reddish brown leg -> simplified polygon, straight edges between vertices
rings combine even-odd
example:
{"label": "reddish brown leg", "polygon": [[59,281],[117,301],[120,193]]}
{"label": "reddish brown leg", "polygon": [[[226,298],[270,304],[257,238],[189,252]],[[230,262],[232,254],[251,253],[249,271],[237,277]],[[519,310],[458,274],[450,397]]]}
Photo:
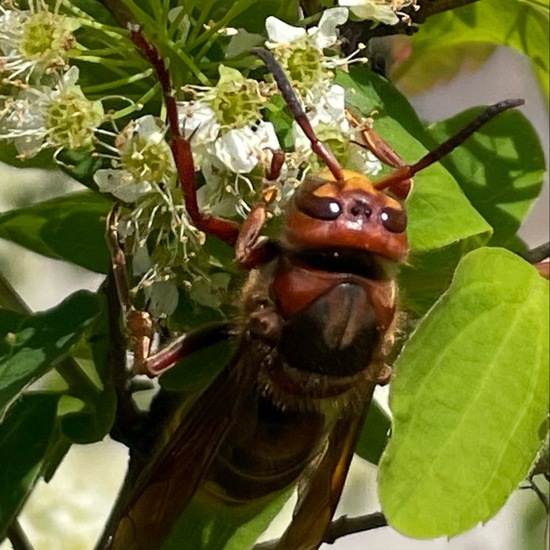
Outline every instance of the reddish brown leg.
{"label": "reddish brown leg", "polygon": [[229,324],[224,322],[213,324],[193,332],[181,336],[153,355],[149,355],[155,332],[153,322],[148,312],[139,310],[134,307],[131,300],[126,267],[126,258],[119,242],[117,229],[120,206],[116,203],[107,218],[107,240],[111,255],[112,269],[119,301],[121,305],[130,342],[130,347],[134,355],[133,374],[145,374],[152,378],[158,376],[174,365],[181,359],[207,346],[212,345],[229,337],[230,333]]}
{"label": "reddish brown leg", "polygon": [[183,192],[187,211],[195,226],[200,230],[214,235],[231,246],[235,245],[239,231],[239,226],[235,222],[205,215],[199,209],[197,199],[197,189],[195,177],[195,169],[192,156],[190,140],[185,138],[181,133],[176,100],[167,67],[155,47],[146,40],[139,26],[131,31],[132,40],[141,53],[148,59],[155,69],[163,92],[171,135],[171,146],[180,182]]}
{"label": "reddish brown leg", "polygon": [[131,301],[126,266],[126,258],[119,242],[117,229],[120,206],[117,202],[111,211],[107,219],[106,238],[111,254],[112,269],[118,295],[128,332],[131,348],[134,354],[134,373],[139,374],[145,373],[144,364],[148,356],[154,333],[153,323],[150,316],[147,312],[135,309]]}
{"label": "reddish brown leg", "polygon": [[251,269],[269,260],[272,254],[272,250],[268,247],[269,238],[261,236],[261,231],[267,220],[267,208],[276,197],[276,181],[280,175],[284,161],[284,151],[273,151],[273,155],[270,167],[263,180],[263,185],[262,198],[249,213],[240,230],[235,247],[235,257],[237,264],[244,268]]}

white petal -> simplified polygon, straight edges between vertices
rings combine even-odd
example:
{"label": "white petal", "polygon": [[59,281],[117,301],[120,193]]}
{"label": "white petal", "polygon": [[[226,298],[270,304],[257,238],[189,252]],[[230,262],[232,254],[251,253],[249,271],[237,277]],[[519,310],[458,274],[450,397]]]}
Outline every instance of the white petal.
{"label": "white petal", "polygon": [[135,202],[141,196],[152,191],[151,185],[147,182],[136,182],[134,178],[126,171],[122,170],[107,169],[103,169],[97,171],[94,175],[94,180],[98,186],[101,192],[110,193],[121,200],[128,203]]}
{"label": "white petal", "polygon": [[13,56],[17,55],[17,48],[19,45],[22,25],[25,20],[28,19],[28,12],[23,12],[16,10],[5,10],[0,19],[0,50],[4,56]]}
{"label": "white petal", "polygon": [[357,17],[362,20],[375,20],[383,23],[392,25],[398,23],[399,19],[389,4],[377,4],[375,0],[339,0],[339,5],[349,7],[351,12]]}
{"label": "white petal", "polygon": [[183,102],[178,104],[178,114],[182,131],[185,137],[188,138],[193,134],[193,144],[207,143],[215,140],[219,134],[220,126],[217,121],[214,111],[206,104],[197,100],[196,102]]}
{"label": "white petal", "polygon": [[255,127],[255,131],[248,127],[230,130],[215,142],[215,154],[230,170],[236,173],[248,173],[257,165],[267,149],[279,149],[280,147],[273,125],[270,123],[262,122]]}
{"label": "white petal", "polygon": [[338,36],[336,32],[336,27],[346,22],[348,18],[348,10],[345,8],[332,8],[326,10],[323,14],[320,20],[317,28],[313,28],[308,31],[310,35],[313,35],[317,46],[321,50],[334,44],[337,40]]}
{"label": "white petal", "polygon": [[230,130],[215,142],[215,148],[216,156],[232,171],[236,173],[248,173],[255,167],[258,161],[252,142],[253,133],[251,129],[247,128]]}
{"label": "white petal", "polygon": [[146,115],[134,121],[135,132],[141,137],[150,143],[156,144],[164,141],[165,131],[163,123],[157,118],[152,115]]}
{"label": "white petal", "polygon": [[[346,116],[345,107],[345,89],[338,85],[333,85],[327,93],[316,99],[316,105],[315,109],[308,112],[308,117],[313,128],[320,124],[330,125],[344,134],[348,133],[350,129],[350,124]],[[294,121],[293,128],[293,135],[296,147],[302,147],[309,149],[309,141],[305,136],[299,127]]]}
{"label": "white petal", "polygon": [[292,134],[295,151],[300,151],[304,154],[307,155],[311,154],[311,143],[302,130],[298,124],[294,120],[292,128]]}
{"label": "white petal", "polygon": [[38,154],[41,150],[43,145],[45,135],[33,136],[29,135],[29,136],[18,137],[14,139],[14,144],[19,154],[24,158],[31,158]]}
{"label": "white petal", "polygon": [[273,16],[269,16],[266,20],[266,28],[270,43],[271,42],[280,43],[282,44],[289,43],[306,35],[306,30],[302,28],[292,26],[280,20]]}
{"label": "white petal", "polygon": [[75,85],[78,80],[79,76],[79,69],[75,66],[71,66],[67,72],[63,76],[61,85],[58,87],[63,88],[67,88]]}
{"label": "white petal", "polygon": [[342,120],[347,120],[345,114],[345,89],[338,85],[333,85],[326,94],[319,98],[315,112],[317,121],[325,123],[338,123],[340,126]]}
{"label": "white petal", "polygon": [[254,133],[258,141],[258,146],[262,149],[266,149],[268,148],[278,150],[276,149],[281,149],[273,124],[268,122],[261,122],[256,125]]}

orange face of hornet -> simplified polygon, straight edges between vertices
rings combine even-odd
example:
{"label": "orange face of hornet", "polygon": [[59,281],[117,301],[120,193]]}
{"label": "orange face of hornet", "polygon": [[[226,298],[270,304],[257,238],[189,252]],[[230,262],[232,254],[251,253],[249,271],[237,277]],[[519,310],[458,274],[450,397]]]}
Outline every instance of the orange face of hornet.
{"label": "orange face of hornet", "polygon": [[297,250],[321,248],[332,249],[344,248],[367,251],[397,262],[403,260],[407,256],[408,246],[406,233],[407,219],[405,210],[399,202],[384,192],[377,189],[367,176],[350,170],[343,170],[344,180],[338,183],[330,171],[324,170],[319,175],[307,178],[297,192],[288,209],[285,228],[284,240],[289,247]]}

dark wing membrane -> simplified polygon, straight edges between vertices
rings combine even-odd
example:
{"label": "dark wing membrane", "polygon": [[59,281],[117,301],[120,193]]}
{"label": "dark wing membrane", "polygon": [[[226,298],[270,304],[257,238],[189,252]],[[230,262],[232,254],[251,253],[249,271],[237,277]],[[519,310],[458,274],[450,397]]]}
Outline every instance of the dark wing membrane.
{"label": "dark wing membrane", "polygon": [[338,419],[329,436],[327,447],[317,467],[306,471],[304,479],[300,480],[299,498],[293,514],[292,522],[276,545],[275,550],[315,550],[319,548],[337,507],[344,485],[352,458],[361,426],[372,395],[372,389],[369,396],[365,399],[363,411],[350,409]]}
{"label": "dark wing membrane", "polygon": [[134,489],[121,505],[113,522],[112,536],[102,548],[114,550],[149,550],[159,548],[172,529],[173,525],[201,484],[216,453],[230,428],[237,422],[244,402],[254,389],[256,369],[253,362],[255,358],[249,344],[243,345],[232,361],[215,379],[212,383],[196,400],[183,417],[179,426],[154,460],[137,477]]}

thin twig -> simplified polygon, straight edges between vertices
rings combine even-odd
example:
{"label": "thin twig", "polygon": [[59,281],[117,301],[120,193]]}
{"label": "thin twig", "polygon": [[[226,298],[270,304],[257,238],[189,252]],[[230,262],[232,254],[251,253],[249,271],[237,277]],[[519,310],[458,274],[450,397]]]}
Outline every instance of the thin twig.
{"label": "thin twig", "polygon": [[530,263],[534,264],[542,261],[550,257],[550,242],[546,242],[546,243],[531,249],[521,254],[524,259]]}
{"label": "thin twig", "polygon": [[[332,544],[338,539],[356,533],[363,532],[382,527],[387,526],[387,521],[383,513],[379,512],[354,517],[342,516],[330,524],[323,538],[323,543]],[[272,550],[276,548],[280,540],[278,539],[256,544],[252,550]]]}
{"label": "thin twig", "polygon": [[324,537],[324,543],[332,544],[338,539],[351,534],[367,531],[378,528],[383,527],[388,525],[384,514],[380,512],[354,517],[342,516],[331,523]]}
{"label": "thin twig", "polygon": [[34,550],[33,546],[27,537],[21,526],[19,522],[15,519],[9,526],[7,530],[7,536],[13,546],[13,550]]}
{"label": "thin twig", "polygon": [[[409,16],[410,21],[404,20],[400,21],[396,24],[382,24],[370,21],[358,21],[348,20],[345,24],[340,27],[340,36],[343,40],[342,48],[345,55],[349,55],[356,51],[361,43],[366,44],[372,39],[389,36],[402,35],[411,35],[418,31],[419,25],[425,22],[427,18],[445,11],[453,10],[478,1],[480,0],[420,0],[416,6],[420,9],[416,10],[413,5],[403,8],[402,12]],[[365,49],[364,56],[367,53]]]}

